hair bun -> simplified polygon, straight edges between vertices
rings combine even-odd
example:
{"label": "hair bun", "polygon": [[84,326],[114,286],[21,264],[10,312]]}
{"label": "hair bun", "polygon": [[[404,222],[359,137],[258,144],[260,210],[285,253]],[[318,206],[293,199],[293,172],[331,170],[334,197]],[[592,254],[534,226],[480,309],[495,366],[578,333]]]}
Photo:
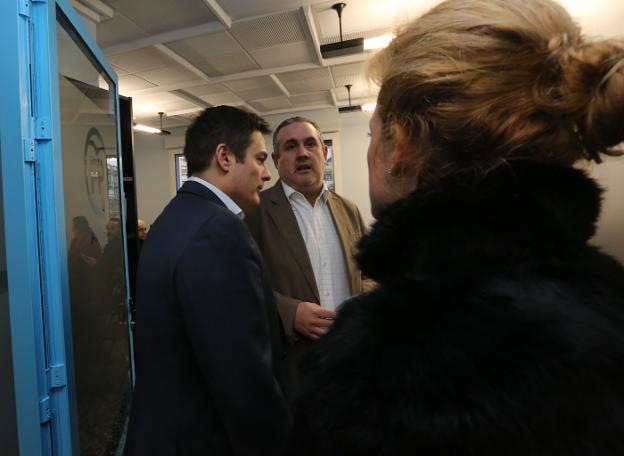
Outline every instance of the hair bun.
{"label": "hair bun", "polygon": [[562,63],[564,77],[571,99],[577,108],[577,127],[589,158],[599,161],[598,153],[613,154],[609,149],[624,141],[624,43],[612,41],[600,41],[602,42],[587,43],[568,49]]}

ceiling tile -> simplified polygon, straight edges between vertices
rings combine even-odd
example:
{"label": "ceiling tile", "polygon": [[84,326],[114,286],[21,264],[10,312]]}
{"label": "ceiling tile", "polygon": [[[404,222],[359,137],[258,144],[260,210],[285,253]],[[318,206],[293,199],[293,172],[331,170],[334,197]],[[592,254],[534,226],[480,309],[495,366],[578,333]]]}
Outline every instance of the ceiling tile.
{"label": "ceiling tile", "polygon": [[97,41],[100,46],[104,48],[110,46],[120,43],[134,40],[146,37],[148,34],[131,21],[122,15],[114,14],[112,18],[97,24],[96,29]]}
{"label": "ceiling tile", "polygon": [[226,32],[224,31],[215,33],[205,34],[188,39],[171,42],[166,45],[190,62],[193,63],[208,59],[217,56],[240,53],[242,50],[239,44]]}
{"label": "ceiling tile", "polygon": [[313,69],[279,74],[278,77],[289,91],[292,95],[328,90],[333,88],[333,83],[329,69],[330,68],[319,68],[317,69]]}
{"label": "ceiling tile", "polygon": [[[254,0],[253,2],[248,0],[219,0],[219,2],[225,11],[232,16],[237,18],[269,13],[276,12],[280,10],[293,8],[293,0]],[[296,2],[302,4],[311,3],[311,1],[307,0],[305,3],[302,1]],[[295,4],[295,7],[301,5]]]}
{"label": "ceiling tile", "polygon": [[293,106],[288,97],[284,96],[278,96],[280,97],[268,98],[249,102],[249,104],[260,112],[264,112],[282,109],[287,109]]}
{"label": "ceiling tile", "polygon": [[151,34],[155,34],[201,24],[218,20],[203,1],[193,0],[157,1],[116,0],[108,2],[116,11],[113,17],[122,16],[133,22],[139,28]]}
{"label": "ceiling tile", "polygon": [[154,87],[156,85],[152,83],[134,75],[123,75],[119,77],[119,89],[120,93],[125,94],[132,91]]}
{"label": "ceiling tile", "polygon": [[274,85],[272,86],[264,87],[256,89],[240,90],[235,92],[238,96],[247,101],[255,100],[265,98],[281,96],[284,92],[276,86]]}
{"label": "ceiling tile", "polygon": [[336,87],[343,87],[347,84],[354,84],[362,81],[365,67],[365,62],[356,62],[358,63],[353,63],[341,65],[336,65],[331,67],[331,72],[333,76]]}
{"label": "ceiling tile", "polygon": [[146,80],[154,84],[159,85],[171,84],[184,82],[199,79],[199,77],[193,73],[185,69],[178,65],[172,65],[164,67],[139,73],[137,75]]}
{"label": "ceiling tile", "polygon": [[152,47],[148,47],[132,51],[114,55],[108,57],[111,63],[116,66],[121,68],[129,73],[143,72],[168,66],[174,64],[172,60],[156,49]]}
{"label": "ceiling tile", "polygon": [[216,56],[200,62],[196,62],[195,65],[197,67],[209,76],[214,76],[225,75],[258,69],[258,65],[254,62],[244,53],[240,52],[240,53]]}
{"label": "ceiling tile", "polygon": [[223,84],[233,91],[255,89],[270,86],[276,86],[272,80],[269,76],[262,76],[260,77],[251,78],[236,80],[225,82]]}
{"label": "ceiling tile", "polygon": [[174,116],[175,118],[180,119],[189,123],[193,121],[194,121],[201,111],[202,110],[198,110],[197,112],[185,114],[178,115]]}
{"label": "ceiling tile", "polygon": [[308,42],[295,42],[272,47],[254,49],[249,51],[252,56],[259,65],[263,68],[274,68],[284,66],[306,63],[318,63],[316,55]]}
{"label": "ceiling tile", "polygon": [[290,96],[290,100],[294,106],[317,105],[334,105],[330,94],[327,90],[326,92],[322,92],[303,95]]}
{"label": "ceiling tile", "polygon": [[[141,122],[149,126],[160,127],[160,118],[157,112],[154,114],[144,114],[140,116]],[[178,126],[182,123],[179,119],[179,116],[172,116],[164,115],[162,123],[163,128],[170,128]]]}
{"label": "ceiling tile", "polygon": [[283,95],[282,91],[269,76],[262,76],[264,77],[259,77],[233,81],[222,83],[228,87],[241,98],[247,101],[259,99],[276,97]]}
{"label": "ceiling tile", "polygon": [[194,87],[183,89],[192,95],[200,97],[204,95],[213,94],[226,93],[231,90],[223,85],[219,84],[209,84],[205,85]]}
{"label": "ceiling tile", "polygon": [[232,92],[226,92],[228,93],[212,94],[207,94],[200,97],[203,100],[210,104],[215,106],[220,105],[239,105],[245,102],[243,100]]}
{"label": "ceiling tile", "polygon": [[308,37],[304,24],[298,11],[294,10],[285,12],[278,14],[245,21],[239,21],[232,24],[231,32],[234,37],[240,42],[242,46],[250,50],[259,48],[270,47],[287,43],[305,41]]}
{"label": "ceiling tile", "polygon": [[122,68],[115,65],[112,65],[114,70],[117,74],[119,76],[121,76],[129,74],[128,71]]}

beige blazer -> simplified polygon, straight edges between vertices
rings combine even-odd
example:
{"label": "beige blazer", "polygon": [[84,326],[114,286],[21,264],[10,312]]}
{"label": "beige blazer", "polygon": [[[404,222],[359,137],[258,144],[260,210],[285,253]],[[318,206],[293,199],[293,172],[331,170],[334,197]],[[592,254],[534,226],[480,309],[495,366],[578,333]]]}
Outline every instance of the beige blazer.
{"label": "beige blazer", "polygon": [[[285,194],[280,179],[274,186],[262,192],[260,206],[246,216],[245,220],[263,255],[267,266],[284,328],[289,337],[298,340],[297,334],[292,331],[297,304],[302,301],[320,303],[319,293],[308,253],[294,213]],[[365,232],[365,226],[357,206],[350,201],[330,191],[327,201],[342,247],[347,267],[352,295],[362,293],[363,285],[361,274],[354,260],[356,243]]]}

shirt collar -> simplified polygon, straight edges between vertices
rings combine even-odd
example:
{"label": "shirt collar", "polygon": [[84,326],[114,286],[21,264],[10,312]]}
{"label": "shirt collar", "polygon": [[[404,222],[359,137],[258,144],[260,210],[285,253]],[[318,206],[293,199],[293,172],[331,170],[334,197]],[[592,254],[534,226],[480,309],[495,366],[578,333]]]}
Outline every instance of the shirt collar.
{"label": "shirt collar", "polygon": [[[287,184],[282,180],[281,181],[282,185],[285,193],[288,200],[290,200],[292,195],[297,194],[303,197],[305,196]],[[317,198],[315,202],[322,198],[325,204],[329,195],[329,191],[325,182],[323,180],[323,186],[321,192]]]}
{"label": "shirt collar", "polygon": [[192,176],[188,178],[188,181],[193,181],[201,184],[206,187],[216,195],[231,212],[242,220],[245,216],[241,208],[225,193],[217,187],[210,183],[196,176]]}

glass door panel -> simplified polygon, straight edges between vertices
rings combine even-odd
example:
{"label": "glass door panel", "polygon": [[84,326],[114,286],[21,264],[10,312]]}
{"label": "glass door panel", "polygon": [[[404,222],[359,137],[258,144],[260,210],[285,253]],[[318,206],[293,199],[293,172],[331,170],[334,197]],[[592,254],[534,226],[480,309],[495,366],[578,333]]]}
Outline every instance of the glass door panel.
{"label": "glass door panel", "polygon": [[93,58],[59,10],[57,32],[63,175],[65,219],[67,229],[68,267],[74,358],[76,377],[80,447],[82,456],[115,454],[126,418],[130,392],[129,353],[124,265],[118,160],[116,104],[114,84]]}

